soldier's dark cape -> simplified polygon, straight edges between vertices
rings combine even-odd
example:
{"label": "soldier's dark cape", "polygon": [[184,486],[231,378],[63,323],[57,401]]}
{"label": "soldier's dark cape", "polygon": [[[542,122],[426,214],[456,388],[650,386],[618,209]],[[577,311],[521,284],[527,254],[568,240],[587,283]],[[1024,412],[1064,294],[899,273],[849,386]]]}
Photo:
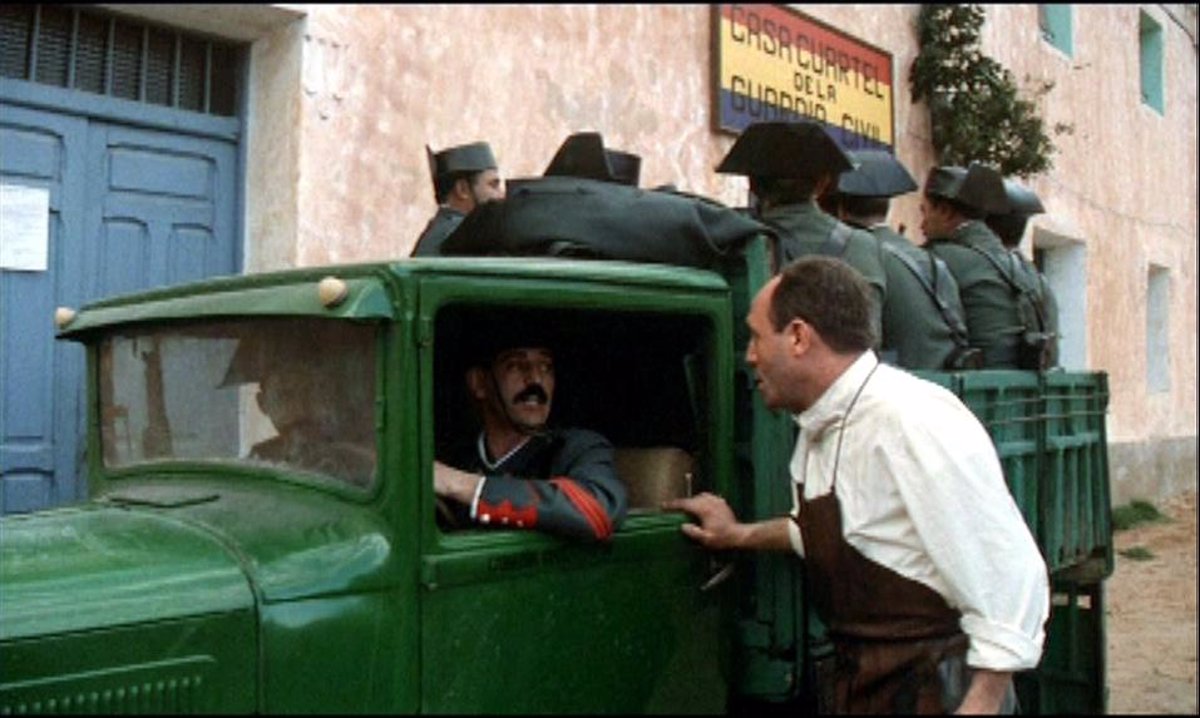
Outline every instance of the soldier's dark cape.
{"label": "soldier's dark cape", "polygon": [[575,177],[555,176],[509,182],[506,199],[478,206],[442,244],[442,255],[572,256],[670,264],[711,268],[759,234],[772,234],[771,230],[755,220],[716,202],[690,195],[651,190]]}

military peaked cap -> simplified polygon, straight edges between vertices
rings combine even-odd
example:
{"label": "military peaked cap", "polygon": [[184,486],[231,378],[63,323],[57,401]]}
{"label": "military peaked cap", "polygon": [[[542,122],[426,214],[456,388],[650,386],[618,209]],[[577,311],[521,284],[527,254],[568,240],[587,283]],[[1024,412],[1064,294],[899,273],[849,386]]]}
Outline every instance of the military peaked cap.
{"label": "military peaked cap", "polygon": [[544,176],[568,176],[638,186],[641,158],[636,154],[605,148],[599,132],[577,132],[566,138],[547,167]]}
{"label": "military peaked cap", "polygon": [[941,166],[931,169],[925,185],[925,195],[951,200],[987,214],[1003,214],[1008,212],[1008,201],[1002,176],[993,168],[974,162],[967,168],[952,166]]}
{"label": "military peaked cap", "polygon": [[861,150],[849,152],[851,158],[858,166],[854,169],[841,172],[836,190],[843,195],[862,197],[891,197],[917,190],[918,185],[907,169],[895,156],[888,152],[880,150]]}
{"label": "military peaked cap", "polygon": [[741,134],[717,168],[717,172],[761,177],[786,178],[808,177],[826,172],[837,174],[854,167],[853,161],[821,124],[809,121],[791,122],[766,122],[749,125]]}
{"label": "military peaked cap", "polygon": [[426,145],[426,148],[431,175],[435,181],[440,177],[453,173],[464,172],[478,172],[490,169],[496,169],[498,166],[489,144],[485,142],[477,142],[454,147],[435,153]]}

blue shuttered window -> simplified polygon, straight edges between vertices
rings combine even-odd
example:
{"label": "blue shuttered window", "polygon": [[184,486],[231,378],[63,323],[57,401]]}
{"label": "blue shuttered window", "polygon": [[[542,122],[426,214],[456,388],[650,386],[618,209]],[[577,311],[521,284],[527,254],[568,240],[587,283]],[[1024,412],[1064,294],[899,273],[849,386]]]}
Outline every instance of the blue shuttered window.
{"label": "blue shuttered window", "polygon": [[237,113],[242,50],[239,46],[168,28],[141,23],[83,8],[52,5],[0,5],[0,76],[111,96],[138,102],[231,117]]}

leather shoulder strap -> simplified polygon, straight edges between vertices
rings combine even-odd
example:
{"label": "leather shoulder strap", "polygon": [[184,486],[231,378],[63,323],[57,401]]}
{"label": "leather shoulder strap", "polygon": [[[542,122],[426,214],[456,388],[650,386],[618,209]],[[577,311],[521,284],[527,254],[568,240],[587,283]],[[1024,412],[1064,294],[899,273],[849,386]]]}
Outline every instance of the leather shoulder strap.
{"label": "leather shoulder strap", "polygon": [[[883,250],[901,261],[919,281],[938,309],[947,325],[957,337],[961,337],[963,345],[967,342],[968,332],[962,318],[955,312],[951,308],[938,293],[932,280],[914,260],[904,253],[886,243],[881,243]],[[931,255],[931,268],[936,258]]]}
{"label": "leather shoulder strap", "polygon": [[852,228],[840,221],[838,221],[831,230],[821,247],[819,253],[826,256],[841,257],[845,254],[852,231]]}

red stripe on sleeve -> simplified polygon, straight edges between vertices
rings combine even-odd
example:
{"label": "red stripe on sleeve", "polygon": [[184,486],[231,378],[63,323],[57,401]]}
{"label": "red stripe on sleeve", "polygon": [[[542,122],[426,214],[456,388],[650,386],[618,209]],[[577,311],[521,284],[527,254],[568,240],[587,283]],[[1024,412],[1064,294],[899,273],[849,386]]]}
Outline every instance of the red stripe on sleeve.
{"label": "red stripe on sleeve", "polygon": [[612,534],[612,524],[606,512],[594,496],[584,489],[575,481],[567,477],[556,477],[549,482],[558,487],[589,524],[595,537],[602,540],[609,538]]}

